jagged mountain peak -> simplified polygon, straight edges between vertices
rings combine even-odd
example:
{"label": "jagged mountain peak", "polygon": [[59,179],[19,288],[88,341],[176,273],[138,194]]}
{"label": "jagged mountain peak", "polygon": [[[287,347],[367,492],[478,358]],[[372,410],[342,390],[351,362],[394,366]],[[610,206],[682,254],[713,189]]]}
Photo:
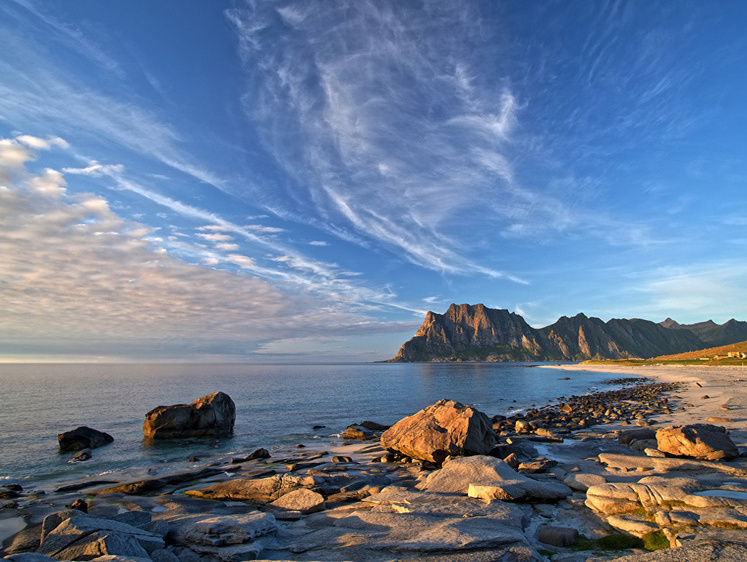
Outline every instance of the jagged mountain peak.
{"label": "jagged mountain peak", "polygon": [[658,324],[644,319],[613,319],[605,322],[599,318],[580,313],[572,317],[563,316],[555,323],[544,328],[532,328],[521,315],[502,309],[493,309],[481,304],[454,304],[450,305],[445,314],[429,312],[414,338],[403,344],[393,361],[510,361],[533,360],[579,360],[593,358],[651,357],[706,348],[706,338],[716,341],[734,340],[732,342],[747,340],[747,322],[731,321],[721,326],[710,321],[692,325],[681,325],[670,318]]}

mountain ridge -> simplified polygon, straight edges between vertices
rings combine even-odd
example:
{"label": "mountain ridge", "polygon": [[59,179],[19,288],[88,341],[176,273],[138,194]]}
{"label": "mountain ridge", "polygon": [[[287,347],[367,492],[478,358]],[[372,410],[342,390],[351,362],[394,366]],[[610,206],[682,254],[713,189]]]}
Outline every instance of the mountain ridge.
{"label": "mountain ridge", "polygon": [[580,313],[572,317],[563,316],[554,323],[543,328],[532,328],[521,315],[503,309],[492,309],[482,304],[471,305],[452,303],[444,315],[429,311],[414,337],[403,344],[395,357],[389,362],[434,362],[481,361],[489,362],[510,361],[610,359],[645,358],[692,351],[747,340],[747,323],[732,319],[721,326],[710,321],[689,325],[680,324],[670,318],[660,323],[639,319],[613,319],[606,321]]}

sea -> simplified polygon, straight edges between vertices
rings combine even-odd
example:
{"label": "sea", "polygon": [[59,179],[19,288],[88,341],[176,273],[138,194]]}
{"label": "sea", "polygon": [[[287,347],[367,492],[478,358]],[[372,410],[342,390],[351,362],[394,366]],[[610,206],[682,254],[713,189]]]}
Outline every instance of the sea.
{"label": "sea", "polygon": [[[262,446],[272,452],[302,445],[323,447],[339,441],[340,434],[348,425],[367,420],[389,425],[443,398],[470,404],[488,415],[511,414],[527,408],[556,402],[562,397],[615,388],[604,383],[616,377],[612,374],[539,368],[537,363],[449,363],[273,364],[0,364],[0,484],[56,482],[147,469],[152,473],[189,468],[191,457],[198,457],[203,462],[248,454]],[[236,423],[233,437],[207,438],[151,444],[143,441],[142,426],[146,412],[158,406],[185,403],[216,391],[226,392],[236,403]],[[57,434],[86,425],[114,436],[114,443],[93,450],[93,458],[84,462],[71,462],[71,454],[58,454]]]}

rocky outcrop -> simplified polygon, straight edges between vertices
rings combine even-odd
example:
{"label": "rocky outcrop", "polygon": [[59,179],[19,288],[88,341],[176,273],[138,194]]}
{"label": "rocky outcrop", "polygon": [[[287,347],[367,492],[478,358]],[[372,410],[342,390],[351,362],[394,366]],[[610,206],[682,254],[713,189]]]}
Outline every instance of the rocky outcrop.
{"label": "rocky outcrop", "polygon": [[[708,346],[696,333],[678,325],[670,327],[641,319],[613,319],[607,322],[581,314],[571,317],[562,317],[552,325],[537,329],[530,326],[520,315],[501,309],[492,309],[482,305],[452,304],[444,315],[428,311],[424,321],[414,337],[403,345],[391,361],[400,362],[444,361],[500,361],[613,359],[637,357],[644,358],[703,349]],[[734,321],[722,333],[732,343],[744,340],[741,323]]]}
{"label": "rocky outcrop", "polygon": [[181,404],[169,406],[159,406],[146,414],[143,429],[145,438],[150,440],[210,436],[223,436],[232,434],[235,421],[235,405],[232,399],[226,394],[222,392],[217,392],[198,399],[188,405]]}
{"label": "rocky outcrop", "polygon": [[694,424],[682,426],[672,426],[659,429],[656,433],[657,446],[658,450],[671,455],[681,457],[688,457],[707,461],[730,460],[739,456],[739,451],[727,434],[724,427],[707,424]]}
{"label": "rocky outcrop", "polygon": [[450,400],[442,400],[412,415],[402,419],[382,434],[380,443],[384,449],[415,459],[440,463],[448,456],[486,454],[495,446],[495,435],[491,421],[486,415],[470,406]]}
{"label": "rocky outcrop", "polygon": [[745,515],[747,504],[743,488],[724,483],[721,489],[705,489],[697,479],[668,476],[646,476],[633,483],[612,483],[590,487],[587,492],[586,505],[605,518],[609,524],[623,531],[639,536],[655,531],[670,531],[682,528],[716,527],[747,530],[747,519]]}
{"label": "rocky outcrop", "polygon": [[59,451],[63,453],[65,452],[80,451],[86,449],[93,449],[110,443],[114,440],[112,436],[106,433],[85,426],[81,426],[73,430],[58,434]]}
{"label": "rocky outcrop", "polygon": [[161,537],[137,527],[117,521],[89,516],[76,510],[60,512],[50,515],[44,522],[42,539],[37,553],[61,560],[86,560],[105,555],[116,555],[128,557],[149,558],[148,553],[164,548],[165,544]]}
{"label": "rocky outcrop", "polygon": [[410,362],[439,360],[444,361],[466,360],[481,361],[520,361],[534,358],[543,346],[543,342],[537,340],[540,334],[526,323],[522,317],[506,310],[491,309],[481,304],[473,306],[465,304],[460,305],[452,304],[444,315],[428,312],[424,321],[414,337],[402,346],[396,357],[392,361]]}

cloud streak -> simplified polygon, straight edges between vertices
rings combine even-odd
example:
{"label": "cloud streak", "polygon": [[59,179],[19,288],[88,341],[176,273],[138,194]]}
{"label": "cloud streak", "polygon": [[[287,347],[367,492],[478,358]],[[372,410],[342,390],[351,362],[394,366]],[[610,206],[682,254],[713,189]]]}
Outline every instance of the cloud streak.
{"label": "cloud streak", "polygon": [[302,2],[277,4],[258,3],[229,12],[246,66],[255,70],[255,89],[247,94],[246,113],[263,130],[266,146],[297,183],[291,199],[316,206],[322,215],[382,244],[420,266],[449,273],[477,273],[499,278],[507,275],[470,259],[471,245],[458,231],[468,218],[477,215],[480,221],[493,221],[481,211],[486,201],[507,217],[520,190],[515,184],[508,149],[519,106],[508,85],[499,88],[498,97],[478,83],[475,56],[466,44],[450,39],[456,36],[480,42],[471,6],[429,5],[420,13],[403,5],[375,2],[357,2],[344,9],[339,3],[320,5]]}

